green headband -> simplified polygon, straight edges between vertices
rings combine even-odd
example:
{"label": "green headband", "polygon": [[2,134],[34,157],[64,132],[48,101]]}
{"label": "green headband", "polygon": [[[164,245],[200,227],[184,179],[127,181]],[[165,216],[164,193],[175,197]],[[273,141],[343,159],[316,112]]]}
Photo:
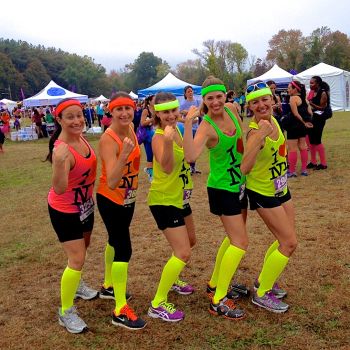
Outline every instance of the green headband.
{"label": "green headband", "polygon": [[155,104],[154,107],[155,111],[161,111],[173,109],[174,109],[180,106],[178,99],[171,101],[158,104]]}
{"label": "green headband", "polygon": [[246,101],[248,102],[252,100],[260,97],[266,95],[271,95],[272,97],[272,93],[270,89],[271,88],[264,88],[252,92],[246,95]]}
{"label": "green headband", "polygon": [[225,93],[226,93],[226,89],[224,85],[220,84],[213,84],[215,85],[210,85],[206,87],[201,89],[201,94],[203,97],[208,93],[210,92],[221,91]]}

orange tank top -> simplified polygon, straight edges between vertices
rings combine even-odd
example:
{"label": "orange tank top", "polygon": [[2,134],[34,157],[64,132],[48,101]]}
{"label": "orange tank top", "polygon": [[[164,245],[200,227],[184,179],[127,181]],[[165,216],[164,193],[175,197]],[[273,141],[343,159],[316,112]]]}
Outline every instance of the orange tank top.
{"label": "orange tank top", "polygon": [[[140,163],[140,148],[138,144],[136,136],[132,127],[130,126],[134,141],[134,148],[128,157],[127,162],[123,170],[123,174],[119,184],[113,189],[109,188],[107,181],[106,167],[104,162],[102,159],[102,166],[100,180],[97,192],[112,201],[119,205],[128,205],[134,203],[136,199],[136,194],[138,186],[138,178]],[[104,133],[108,135],[119,145],[119,153],[122,151],[123,143],[117,134],[109,127]]]}

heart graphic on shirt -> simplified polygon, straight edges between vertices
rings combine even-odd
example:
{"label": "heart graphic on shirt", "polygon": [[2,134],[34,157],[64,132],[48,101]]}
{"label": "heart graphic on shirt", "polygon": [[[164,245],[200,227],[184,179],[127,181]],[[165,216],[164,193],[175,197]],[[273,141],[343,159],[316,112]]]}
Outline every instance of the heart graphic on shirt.
{"label": "heart graphic on shirt", "polygon": [[244,146],[242,138],[239,138],[237,141],[237,152],[241,154],[243,154],[244,150]]}
{"label": "heart graphic on shirt", "polygon": [[133,161],[133,166],[135,170],[139,170],[140,164],[140,157],[135,157]]}
{"label": "heart graphic on shirt", "polygon": [[279,155],[283,157],[287,156],[286,155],[286,143],[284,142],[283,144],[279,146]]}

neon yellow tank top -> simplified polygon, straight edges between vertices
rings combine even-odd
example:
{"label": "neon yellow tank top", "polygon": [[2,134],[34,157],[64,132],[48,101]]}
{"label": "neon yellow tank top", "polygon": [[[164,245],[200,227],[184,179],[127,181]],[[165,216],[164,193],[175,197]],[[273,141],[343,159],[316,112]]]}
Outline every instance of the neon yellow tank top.
{"label": "neon yellow tank top", "polygon": [[[278,139],[275,141],[268,137],[265,138],[265,143],[263,147],[259,152],[256,158],[256,161],[250,173],[246,175],[246,188],[256,192],[265,196],[282,196],[287,193],[287,177],[286,146],[286,142],[283,134],[275,118],[271,116],[272,122],[277,126],[279,133]],[[259,129],[258,125],[254,120],[249,123],[249,129]]]}
{"label": "neon yellow tank top", "polygon": [[[190,168],[187,162],[185,161],[184,156],[183,148],[178,146],[174,140],[173,144],[174,160],[174,167],[172,173],[168,174],[163,171],[161,165],[156,160],[154,156],[153,161],[153,178],[148,196],[148,205],[150,206],[154,205],[173,206],[182,209],[185,201],[188,196],[188,191],[193,189],[193,185],[190,173]],[[164,130],[157,128],[154,134],[164,135]],[[177,127],[175,128],[182,139],[181,133]]]}

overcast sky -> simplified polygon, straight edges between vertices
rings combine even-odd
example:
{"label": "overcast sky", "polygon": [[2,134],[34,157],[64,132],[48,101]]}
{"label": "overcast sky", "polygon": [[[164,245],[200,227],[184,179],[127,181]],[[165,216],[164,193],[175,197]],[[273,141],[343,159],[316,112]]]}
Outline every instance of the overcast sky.
{"label": "overcast sky", "polygon": [[300,29],[305,37],[320,26],[327,26],[333,31],[339,30],[350,36],[350,0],[295,0],[291,1],[273,0],[246,0],[242,1],[228,0],[217,1],[207,0],[196,1],[186,0],[171,1],[167,0],[144,1],[136,0],[102,0],[98,1],[66,0],[55,1],[45,0],[23,0],[11,1],[6,0],[2,7],[0,25],[0,36],[6,39],[22,40],[32,44],[58,48],[68,52],[93,57],[96,63],[102,64],[107,70],[123,68],[125,64],[132,63],[142,51],[152,52],[175,68],[177,64],[196,57],[191,50],[195,48],[201,50],[203,41],[211,39],[217,40],[229,40],[242,44],[251,56],[265,58],[268,42],[281,29]]}

